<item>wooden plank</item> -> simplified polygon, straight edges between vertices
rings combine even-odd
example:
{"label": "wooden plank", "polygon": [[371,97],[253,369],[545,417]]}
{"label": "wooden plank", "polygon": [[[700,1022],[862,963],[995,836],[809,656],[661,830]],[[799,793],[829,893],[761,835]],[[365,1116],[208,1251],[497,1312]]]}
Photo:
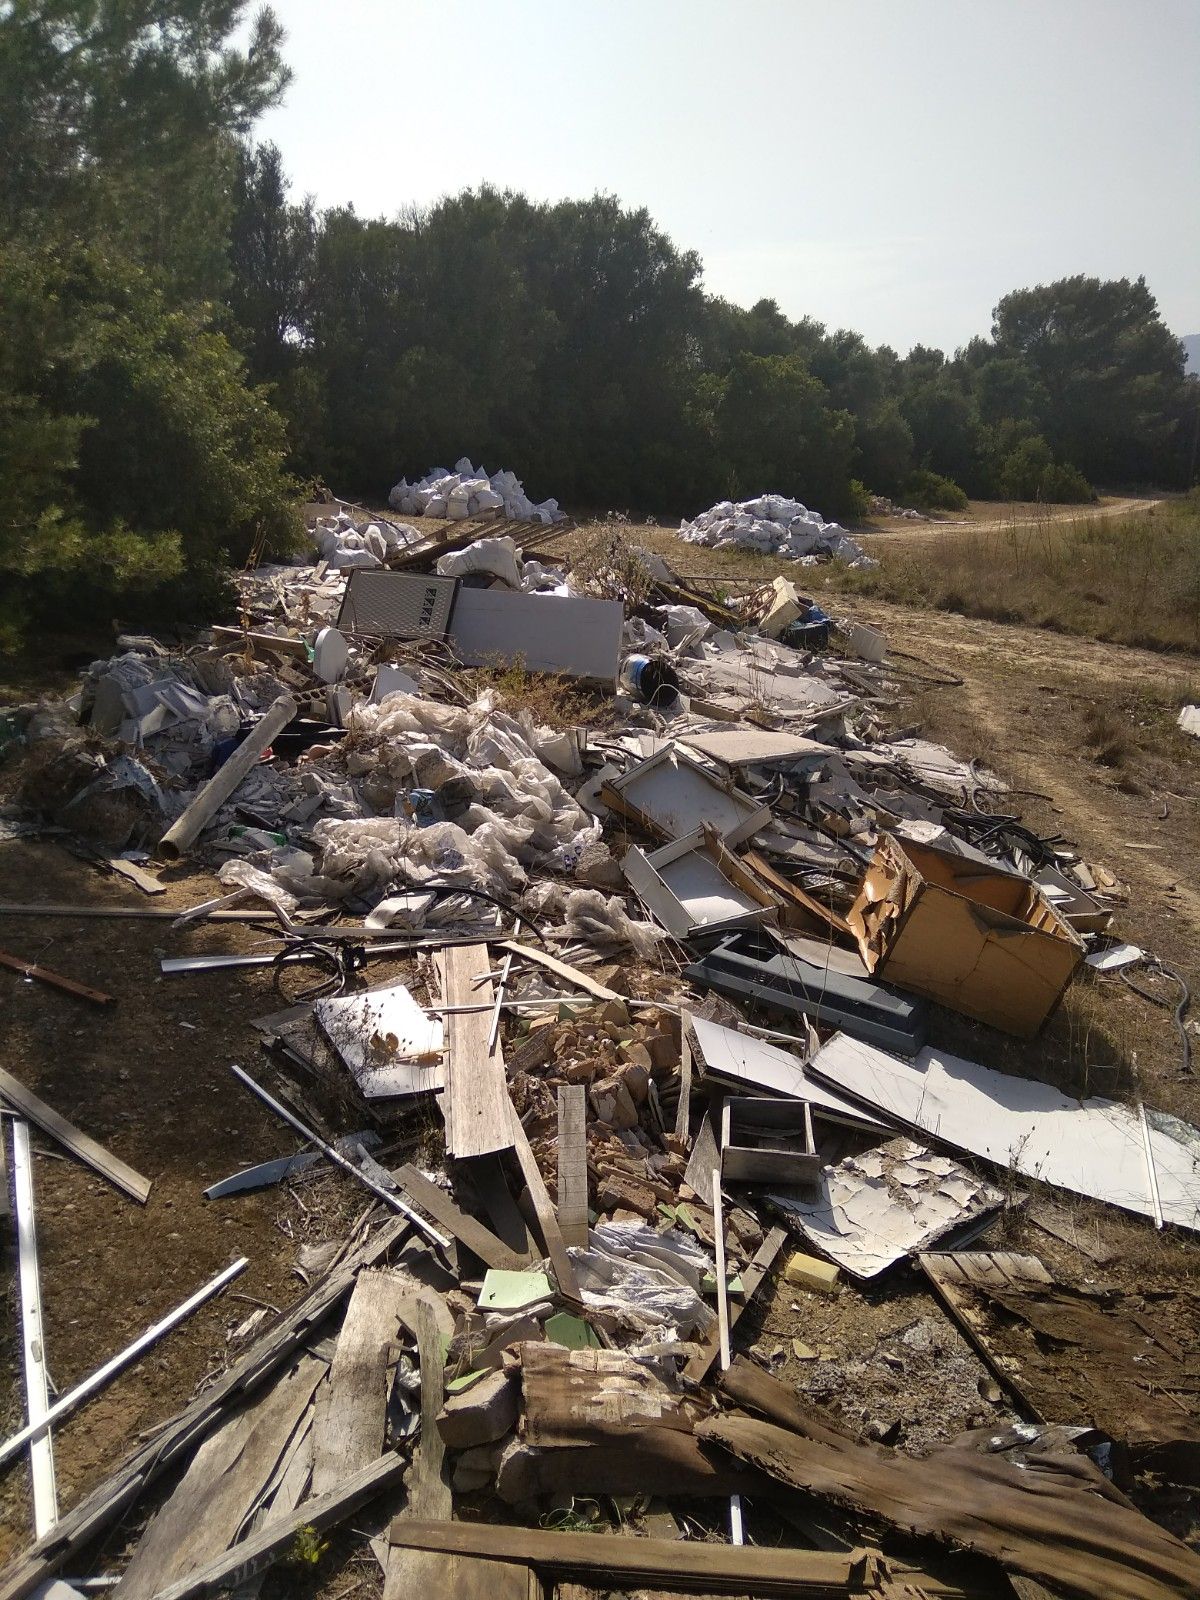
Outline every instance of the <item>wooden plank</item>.
{"label": "wooden plank", "polygon": [[125,878],[149,896],[165,893],[167,887],[159,879],[133,862],[117,857],[110,857],[105,859],[105,864],[113,872]]}
{"label": "wooden plank", "polygon": [[690,1011],[685,1009],[680,1013],[681,1041],[679,1097],[677,1107],[675,1129],[676,1136],[690,1144],[690,1112],[693,1063],[690,1032],[692,1019]]}
{"label": "wooden plank", "polygon": [[389,1452],[326,1495],[306,1500],[287,1516],[267,1524],[204,1567],[158,1593],[155,1600],[201,1600],[242,1584],[289,1553],[301,1528],[311,1527],[319,1534],[337,1525],[385,1489],[401,1482],[406,1465],[406,1457]]}
{"label": "wooden plank", "polygon": [[712,1196],[716,1289],[718,1312],[718,1350],[722,1371],[727,1370],[731,1362],[730,1340],[731,1328],[728,1293],[723,1201],[720,1166],[716,1165],[712,1174]]}
{"label": "wooden plank", "polygon": [[79,1160],[94,1170],[139,1203],[145,1204],[151,1188],[150,1182],[95,1141],[68,1122],[12,1075],[0,1067],[0,1099],[66,1148]]}
{"label": "wooden plank", "polygon": [[885,1446],[859,1443],[824,1422],[814,1431],[811,1406],[802,1406],[792,1390],[743,1360],[722,1377],[722,1387],[776,1419],[768,1422],[737,1413],[710,1416],[697,1424],[696,1437],[724,1448],[793,1489],[825,1499],[893,1527],[907,1537],[930,1538],[956,1549],[968,1549],[1080,1600],[1116,1594],[1130,1600],[1186,1600],[1200,1592],[1200,1555],[1131,1507],[1088,1458],[1079,1456],[1033,1457],[1023,1465],[961,1447],[945,1447],[919,1461]]}
{"label": "wooden plank", "polygon": [[546,1573],[596,1574],[605,1589],[666,1586],[674,1590],[739,1594],[850,1596],[873,1593],[880,1568],[873,1554],[860,1550],[842,1553],[639,1538],[557,1531],[483,1523],[421,1521],[400,1516],[391,1525],[391,1541],[409,1548],[472,1555],[489,1560],[524,1561]]}
{"label": "wooden plank", "polygon": [[558,1089],[558,1144],[557,1148],[558,1182],[557,1210],[559,1227],[565,1245],[586,1248],[588,1244],[588,1192],[586,1118],[586,1093],[583,1085],[561,1085]]}
{"label": "wooden plank", "polygon": [[309,1406],[326,1369],[323,1362],[307,1355],[249,1407],[238,1412],[203,1442],[173,1494],[150,1523],[118,1587],[121,1600],[147,1600],[204,1566],[215,1552],[228,1549],[261,1496]]}
{"label": "wooden plank", "polygon": [[[741,1274],[744,1293],[743,1301],[730,1304],[728,1310],[729,1330],[733,1329],[770,1271],[787,1237],[786,1229],[777,1226],[771,1229],[751,1263]],[[702,1340],[700,1351],[691,1358],[683,1370],[684,1378],[698,1384],[704,1382],[713,1363],[721,1349],[719,1325]]]}
{"label": "wooden plank", "polygon": [[560,1230],[556,1211],[547,1191],[527,1136],[517,1116],[506,1087],[505,1091],[512,1131],[512,1140],[518,1161],[560,1292],[566,1298],[582,1304],[580,1288]]}
{"label": "wooden plank", "polygon": [[0,1600],[25,1600],[49,1575],[80,1554],[127,1510],[134,1500],[208,1434],[235,1399],[258,1385],[313,1335],[330,1311],[350,1292],[358,1270],[385,1258],[411,1231],[403,1218],[391,1218],[351,1255],[332,1268],[229,1368],[59,1519],[51,1535],[16,1555],[0,1573]]}
{"label": "wooden plank", "polygon": [[428,1213],[445,1231],[453,1235],[487,1266],[503,1270],[519,1270],[527,1265],[531,1257],[529,1251],[521,1252],[513,1249],[481,1222],[460,1209],[449,1195],[410,1163],[393,1170],[391,1175],[421,1210]]}
{"label": "wooden plank", "polygon": [[490,1014],[495,992],[490,978],[476,987],[474,980],[489,970],[488,947],[484,944],[446,947],[439,955],[444,1001],[449,1006],[482,1005],[489,1009],[446,1016],[448,1049],[445,1067],[445,1087],[440,1103],[446,1125],[446,1148],[454,1158],[474,1157],[509,1148],[512,1144],[510,1108],[500,1042],[489,1052]]}
{"label": "wooden plank", "polygon": [[[180,914],[177,908],[150,907],[139,905],[102,905],[49,902],[2,902],[0,906],[0,917],[44,917],[82,919],[176,920]],[[278,924],[278,916],[272,911],[232,910],[211,913],[207,921],[221,921]]]}
{"label": "wooden plank", "polygon": [[341,1482],[380,1457],[384,1445],[386,1410],[386,1377],[389,1350],[397,1335],[404,1301],[411,1292],[410,1285],[387,1271],[365,1270],[358,1275],[338,1340],[327,1383],[318,1391],[314,1407],[313,1494],[328,1494]]}
{"label": "wooden plank", "polygon": [[[310,1487],[312,1468],[312,1410],[311,1406],[289,1444],[280,1464],[280,1469],[264,1495],[264,1504],[259,1507],[239,1537],[246,1537],[289,1515],[304,1498]],[[239,1585],[233,1593],[233,1600],[255,1600],[260,1590],[265,1574],[258,1572]]]}
{"label": "wooden plank", "polygon": [[615,991],[600,983],[581,970],[559,960],[547,952],[537,948],[523,945],[515,941],[502,940],[497,942],[499,947],[538,964],[570,983],[601,1000],[620,1000],[624,998]]}
{"label": "wooden plank", "polygon": [[[41,1419],[49,1409],[49,1389],[46,1367],[34,1204],[33,1176],[28,1124],[20,1119],[13,1120],[13,1179],[18,1241],[18,1270],[27,1420],[32,1423]],[[55,1468],[51,1435],[48,1431],[30,1441],[30,1463],[33,1498],[35,1536],[40,1539],[54,1528],[58,1518]]]}
{"label": "wooden plank", "polygon": [[114,1003],[113,996],[80,983],[51,969],[29,962],[6,951],[0,949],[0,965],[7,967],[27,978],[35,979],[77,997],[102,1006]]}
{"label": "wooden plank", "polygon": [[[436,1422],[444,1400],[444,1351],[433,1308],[426,1297],[419,1297],[412,1315],[417,1342],[421,1387],[421,1428],[407,1480],[408,1500],[402,1516],[449,1519],[452,1513],[452,1493],[446,1477],[444,1444]],[[414,1596],[454,1594],[456,1590],[445,1588],[439,1556],[394,1545],[389,1549],[383,1600],[413,1600]],[[466,1571],[456,1575],[459,1583],[487,1576]],[[486,1593],[481,1583],[476,1592]]]}

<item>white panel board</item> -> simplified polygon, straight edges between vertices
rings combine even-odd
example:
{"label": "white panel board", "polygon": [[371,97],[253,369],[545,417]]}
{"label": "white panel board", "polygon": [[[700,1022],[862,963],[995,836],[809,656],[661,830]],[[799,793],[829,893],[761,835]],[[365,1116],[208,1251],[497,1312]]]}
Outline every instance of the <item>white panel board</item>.
{"label": "white panel board", "polygon": [[[1017,1078],[927,1047],[909,1063],[839,1033],[815,1055],[808,1069],[827,1083],[892,1118],[952,1146],[1029,1177],[1153,1218],[1154,1206],[1141,1123],[1135,1108],[1095,1097],[1079,1101],[1042,1082]],[[1148,1109],[1149,1141],[1164,1219],[1185,1228],[1200,1229],[1200,1131]]]}
{"label": "white panel board", "polygon": [[467,665],[507,664],[519,660],[527,670],[616,683],[624,615],[621,603],[583,597],[521,594],[505,590],[463,588],[455,601],[448,636],[460,659]]}

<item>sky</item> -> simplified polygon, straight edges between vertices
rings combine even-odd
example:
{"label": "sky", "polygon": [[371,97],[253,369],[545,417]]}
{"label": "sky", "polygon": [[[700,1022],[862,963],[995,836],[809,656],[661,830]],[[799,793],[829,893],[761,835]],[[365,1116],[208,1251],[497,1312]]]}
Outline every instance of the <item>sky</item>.
{"label": "sky", "polygon": [[992,308],[1006,291],[1070,275],[1146,277],[1166,323],[1179,336],[1200,331],[1200,0],[340,0],[275,0],[295,78],[283,105],[261,119],[257,137],[279,144],[297,197],[309,192],[322,207],[351,203],[361,215],[388,215],[486,181],[542,201],[610,192],[631,208],[645,206],[678,247],[700,253],[706,290],[743,305],[772,297],[791,318],[807,315],[905,352],[917,342],[950,350],[990,330]]}

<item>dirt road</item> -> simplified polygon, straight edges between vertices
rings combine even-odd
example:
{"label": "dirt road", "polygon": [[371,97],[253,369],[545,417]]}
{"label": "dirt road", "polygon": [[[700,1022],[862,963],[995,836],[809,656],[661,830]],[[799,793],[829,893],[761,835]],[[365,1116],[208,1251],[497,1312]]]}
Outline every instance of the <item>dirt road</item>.
{"label": "dirt road", "polygon": [[940,536],[958,533],[999,532],[1012,527],[1014,522],[1046,524],[1086,521],[1104,517],[1117,517],[1146,511],[1162,502],[1154,498],[1127,497],[1103,500],[1096,505],[1047,507],[1024,504],[1010,506],[1003,516],[955,519],[947,518],[920,522],[897,517],[879,519],[862,532],[872,546],[879,544],[921,543]]}

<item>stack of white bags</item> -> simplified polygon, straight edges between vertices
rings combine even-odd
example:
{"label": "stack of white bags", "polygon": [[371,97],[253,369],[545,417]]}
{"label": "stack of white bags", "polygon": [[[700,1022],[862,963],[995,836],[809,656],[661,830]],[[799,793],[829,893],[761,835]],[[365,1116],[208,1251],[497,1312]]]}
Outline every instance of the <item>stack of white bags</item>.
{"label": "stack of white bags", "polygon": [[682,540],[715,548],[732,547],[756,550],[763,554],[813,564],[819,556],[837,557],[852,566],[876,566],[877,562],[865,554],[860,544],[836,523],[828,522],[799,502],[773,493],[740,503],[721,502],[679,527]]}
{"label": "stack of white bags", "polygon": [[520,520],[537,519],[546,524],[558,521],[564,516],[554,498],[536,505],[530,500],[514,473],[506,469],[489,477],[484,468],[475,468],[465,456],[457,462],[453,471],[435,467],[417,483],[411,485],[403,478],[389,493],[389,505],[401,515],[462,519],[486,510],[502,510],[506,518]]}

